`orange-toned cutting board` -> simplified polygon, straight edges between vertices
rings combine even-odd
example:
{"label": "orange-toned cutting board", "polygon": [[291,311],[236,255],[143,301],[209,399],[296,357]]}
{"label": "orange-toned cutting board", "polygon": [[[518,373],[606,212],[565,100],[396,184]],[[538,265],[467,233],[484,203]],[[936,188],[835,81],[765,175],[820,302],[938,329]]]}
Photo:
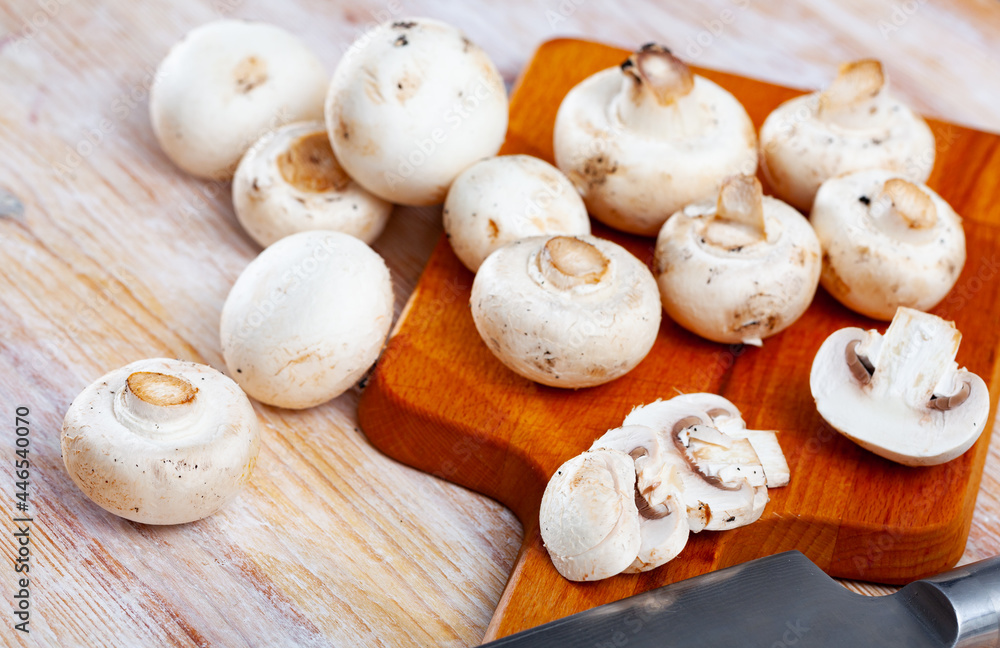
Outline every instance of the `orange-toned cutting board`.
{"label": "orange-toned cutting board", "polygon": [[[665,317],[655,346],[647,358],[627,376],[603,386],[571,392],[534,384],[510,372],[493,357],[475,330],[468,304],[473,278],[441,238],[360,402],[360,420],[370,441],[391,457],[498,499],[519,515],[525,530],[524,545],[486,637],[499,637],[657,586],[783,550],[800,549],[831,575],[894,584],[951,567],[963,553],[987,449],[989,431],[967,454],[945,465],[923,468],[903,468],[864,451],[832,430],[816,413],[807,383],[812,358],[825,337],[842,326],[885,327],[847,311],[821,290],[802,320],[757,348],[714,344],[684,331]],[[791,485],[775,490],[760,522],[734,531],[693,535],[683,553],[668,565],[642,575],[624,575],[593,583],[566,582],[551,566],[538,533],[537,510],[547,479],[562,462],[586,449],[597,436],[617,425],[635,405],[696,390],[721,394],[737,404],[751,428],[781,430],[780,439],[792,471]],[[995,413],[1000,381],[998,362],[1000,299],[1000,137],[938,122],[930,122],[938,141],[936,169],[929,183],[964,216],[969,260],[954,290],[933,312],[955,322],[964,335],[958,361],[987,380]],[[628,52],[589,42],[556,39],[541,46],[513,91],[505,154],[526,153],[552,161],[552,130],[557,109],[566,91],[590,74],[622,62]],[[709,70],[698,70],[736,95],[758,126],[773,108],[799,91]],[[651,264],[653,240],[627,236],[595,225],[595,233],[620,243]]]}

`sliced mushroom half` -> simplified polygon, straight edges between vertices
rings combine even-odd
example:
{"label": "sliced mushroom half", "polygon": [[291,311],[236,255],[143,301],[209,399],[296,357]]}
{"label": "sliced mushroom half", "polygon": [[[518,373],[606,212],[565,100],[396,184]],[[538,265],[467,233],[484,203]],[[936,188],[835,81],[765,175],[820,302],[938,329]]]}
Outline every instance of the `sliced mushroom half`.
{"label": "sliced mushroom half", "polygon": [[[738,438],[717,428],[708,410],[693,399],[675,400],[659,401],[636,408],[625,418],[624,425],[639,425],[652,428],[658,433],[662,448],[677,468],[682,484],[683,498],[688,510],[688,520],[692,531],[731,529],[751,523],[759,518],[767,501],[767,480],[764,468],[749,438]],[[735,429],[732,416],[719,413],[731,430]],[[726,401],[732,410],[737,409]]]}
{"label": "sliced mushroom half", "polygon": [[649,427],[632,425],[610,430],[593,444],[590,450],[616,450],[629,455],[633,459],[636,473],[635,502],[638,511],[641,542],[635,561],[623,572],[632,573],[651,570],[673,559],[683,550],[689,535],[687,512],[680,490],[682,486],[676,461],[662,449],[660,438],[656,431]]}
{"label": "sliced mushroom half", "polygon": [[866,449],[898,463],[914,466],[941,464],[959,456],[973,445],[985,428],[990,405],[987,387],[980,377],[958,366],[955,360],[962,336],[952,323],[936,316],[907,308],[899,308],[884,335],[854,327],[842,329],[827,338],[816,355],[811,369],[810,386],[819,413],[831,426]]}
{"label": "sliced mushroom half", "polygon": [[617,450],[599,450],[581,454],[565,462],[551,478],[543,494],[539,516],[542,539],[555,567],[565,578],[575,581],[591,581],[610,577],[630,567],[639,552],[641,544],[640,519],[635,500],[635,469],[632,457]]}

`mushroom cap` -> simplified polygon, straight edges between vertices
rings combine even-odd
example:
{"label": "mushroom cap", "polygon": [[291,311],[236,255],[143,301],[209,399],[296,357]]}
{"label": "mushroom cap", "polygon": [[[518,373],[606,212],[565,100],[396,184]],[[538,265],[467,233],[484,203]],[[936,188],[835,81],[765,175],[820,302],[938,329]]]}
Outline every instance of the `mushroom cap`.
{"label": "mushroom cap", "polygon": [[363,242],[353,236],[333,231],[306,231],[283,238],[266,249],[246,267],[230,291],[221,314],[221,337],[223,354],[231,375],[249,395],[269,405],[297,409],[311,407],[335,398],[353,385],[375,363],[390,329],[394,302],[389,271],[381,257]]}
{"label": "mushroom cap", "polygon": [[542,235],[587,235],[591,233],[590,221],[583,201],[572,184],[559,170],[543,160],[527,155],[510,155],[485,159],[470,166],[456,178],[448,192],[443,211],[443,224],[453,250],[465,266],[475,273],[490,253],[505,244],[517,239]]}
{"label": "mushroom cap", "polygon": [[550,386],[572,388],[595,386],[625,375],[645,357],[656,340],[661,314],[655,281],[646,266],[618,244],[591,236],[567,237],[542,237],[519,239],[496,250],[482,263],[473,283],[471,301],[473,319],[483,341],[503,364],[525,378]]}
{"label": "mushroom cap", "polygon": [[[810,218],[823,250],[822,286],[834,297],[848,308],[875,319],[890,320],[901,306],[927,311],[937,305],[956,283],[966,260],[965,237],[960,217],[938,194],[926,186],[901,182],[897,173],[882,168],[851,173],[827,180],[818,191]],[[909,214],[922,214],[926,212],[933,215],[916,222]],[[905,195],[918,191],[927,197]],[[883,190],[890,181],[890,191]]]}
{"label": "mushroom cap", "polygon": [[[901,307],[884,336],[873,330],[867,331],[853,327],[838,330],[826,339],[815,356],[810,373],[810,388],[820,415],[835,429],[868,450],[885,458],[909,466],[934,465],[950,461],[970,448],[985,429],[991,407],[986,384],[976,375],[958,367],[954,360],[961,336],[951,323],[929,314]],[[934,401],[957,403],[943,411]]]}
{"label": "mushroom cap", "polygon": [[370,244],[381,234],[392,211],[392,205],[371,194],[346,175],[334,156],[325,126],[321,121],[293,123],[266,134],[245,153],[237,168],[232,185],[233,203],[238,220],[250,236],[263,248],[288,235],[307,230],[333,230],[352,235]]}
{"label": "mushroom cap", "polygon": [[[621,66],[597,72],[570,90],[558,110],[554,132],[555,163],[577,187],[591,215],[611,227],[636,234],[654,237],[668,216],[687,204],[714,194],[725,177],[738,173],[753,173],[757,165],[756,130],[742,105],[730,93],[706,78],[694,74],[690,92],[663,105],[659,97],[631,95],[632,82]],[[621,107],[634,99],[650,110],[645,119],[623,120]]]}
{"label": "mushroom cap", "polygon": [[542,539],[555,567],[565,578],[575,581],[601,580],[619,573],[630,566],[638,553],[641,544],[639,515],[634,501],[635,473],[632,458],[620,451],[602,450],[584,453],[565,462],[551,478],[543,494],[539,515]]}
{"label": "mushroom cap", "polygon": [[412,18],[384,23],[363,36],[340,61],[329,87],[326,103],[326,122],[335,154],[349,175],[374,194],[391,202],[408,205],[430,205],[442,202],[451,183],[462,171],[477,160],[496,154],[504,139],[508,117],[507,95],[501,75],[486,53],[452,25],[425,18]]}
{"label": "mushroom cap", "polygon": [[231,177],[243,153],[265,133],[283,124],[295,121],[322,119],[324,97],[328,83],[327,73],[318,58],[294,35],[273,25],[235,20],[220,20],[197,27],[172,47],[159,66],[150,93],[149,108],[153,130],[164,152],[178,167],[195,176],[212,179],[226,179]]}
{"label": "mushroom cap", "polygon": [[636,475],[635,494],[641,541],[635,560],[623,573],[634,573],[651,570],[673,559],[683,550],[689,535],[687,510],[680,492],[681,483],[676,466],[678,459],[675,455],[663,451],[658,433],[650,427],[632,425],[610,430],[591,446],[590,451],[603,450],[618,450],[632,457]]}
{"label": "mushroom cap", "polygon": [[[708,411],[717,409],[713,403],[708,410],[702,405],[703,399],[678,397],[667,401],[661,400],[635,408],[624,420],[623,426],[645,426],[657,432],[664,455],[676,468],[681,484],[680,492],[687,509],[688,521],[691,531],[731,529],[749,524],[760,518],[768,499],[763,467],[748,440],[720,431]],[[728,414],[716,413],[725,420],[732,430],[733,418]],[[727,401],[726,411],[738,410]]]}
{"label": "mushroom cap", "polygon": [[199,520],[220,510],[249,481],[259,452],[260,438],[256,415],[247,397],[232,380],[208,366],[177,360],[157,358],[138,361],[110,372],[87,387],[74,399],[65,416],[61,434],[62,457],[71,479],[92,501],[117,516],[147,524],[177,524]]}
{"label": "mushroom cap", "polygon": [[924,120],[892,95],[888,88],[888,81],[875,61],[865,61],[843,66],[841,75],[848,74],[844,83],[835,82],[833,89],[846,86],[845,93],[850,104],[838,110],[820,108],[830,90],[800,96],[783,103],[766,118],[760,130],[761,166],[774,194],[800,210],[808,211],[822,182],[839,175],[869,168],[887,169],[913,182],[922,183],[929,177],[935,158],[935,138]]}
{"label": "mushroom cap", "polygon": [[669,316],[680,325],[700,336],[716,342],[760,345],[762,340],[790,326],[805,312],[812,300],[819,282],[821,266],[821,247],[809,222],[793,208],[774,198],[763,196],[761,202],[763,221],[763,234],[745,224],[719,217],[718,201],[694,203],[671,215],[658,234],[655,255],[655,271],[663,306]]}

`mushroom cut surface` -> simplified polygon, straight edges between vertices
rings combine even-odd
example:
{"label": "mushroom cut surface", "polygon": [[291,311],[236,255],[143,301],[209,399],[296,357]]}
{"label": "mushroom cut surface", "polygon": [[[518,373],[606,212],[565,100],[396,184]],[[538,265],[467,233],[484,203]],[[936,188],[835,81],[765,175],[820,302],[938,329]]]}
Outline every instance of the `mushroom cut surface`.
{"label": "mushroom cut surface", "polygon": [[583,388],[602,384],[624,375],[638,364],[651,349],[659,329],[661,311],[655,281],[645,265],[619,245],[591,236],[522,238],[494,251],[482,265],[473,283],[471,299],[472,314],[478,332],[490,351],[508,368],[526,378],[552,387]]}
{"label": "mushroom cut surface", "polygon": [[828,337],[817,353],[810,373],[810,387],[819,413],[834,428],[863,447],[885,458],[905,465],[916,466],[941,464],[961,455],[973,445],[985,429],[990,409],[989,394],[984,380],[955,363],[961,335],[952,323],[933,315],[901,307],[884,334],[855,328],[841,329]]}

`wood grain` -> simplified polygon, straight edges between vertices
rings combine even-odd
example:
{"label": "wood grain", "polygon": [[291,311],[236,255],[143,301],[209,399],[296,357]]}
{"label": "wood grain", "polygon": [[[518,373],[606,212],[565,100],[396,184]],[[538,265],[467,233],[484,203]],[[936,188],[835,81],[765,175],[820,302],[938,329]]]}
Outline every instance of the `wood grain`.
{"label": "wood grain", "polygon": [[[607,385],[575,391],[543,387],[513,374],[494,358],[475,330],[468,306],[472,278],[442,237],[360,403],[360,420],[370,440],[387,455],[500,500],[519,515],[527,537],[487,636],[493,639],[657,586],[780,551],[800,549],[831,575],[890,583],[903,582],[952,567],[964,551],[989,440],[988,431],[968,453],[944,465],[919,469],[898,466],[863,450],[828,427],[815,410],[808,386],[812,357],[829,334],[847,326],[884,329],[884,325],[851,313],[822,291],[804,316],[785,332],[766,340],[763,349],[706,342],[666,320],[651,353],[633,372]],[[791,486],[771,491],[771,501],[759,522],[732,532],[696,534],[678,558],[664,567],[638,576],[624,575],[596,583],[577,584],[564,580],[551,565],[538,534],[537,511],[547,479],[562,462],[586,449],[604,430],[618,426],[631,407],[677,394],[704,391],[722,394],[738,406],[752,429],[777,429],[793,475]],[[1000,162],[1000,137],[934,121],[930,122],[938,143],[936,171],[929,181],[965,218],[968,261],[958,283],[968,282],[1000,252],[1000,185],[991,169]],[[505,154],[526,153],[552,161],[552,128],[564,93],[590,74],[621,63],[629,52],[597,43],[564,39],[542,44],[514,89]],[[994,411],[1000,391],[1000,343],[995,334],[1000,316],[1000,273],[994,273],[971,299],[947,299],[933,312],[956,323],[964,338],[958,361],[988,380]],[[739,98],[758,127],[776,106],[799,92],[725,73],[699,70]],[[594,233],[618,242],[651,265],[654,239],[627,236],[599,226]]]}
{"label": "wood grain", "polygon": [[[0,4],[0,418],[0,559],[12,561],[13,411],[21,404],[32,410],[33,616],[30,637],[14,632],[6,612],[0,616],[0,646],[325,646],[465,646],[479,643],[520,547],[522,530],[514,515],[494,501],[394,462],[372,447],[357,426],[357,390],[309,412],[295,413],[259,406],[265,445],[250,489],[222,513],[196,525],[168,529],[126,524],[91,505],[64,475],[56,436],[67,405],[85,385],[114,366],[157,354],[201,361],[223,370],[218,337],[218,316],[228,288],[259,248],[238,228],[225,184],[205,183],[172,168],[155,143],[147,116],[149,76],[172,44],[203,22],[225,17],[269,21],[300,35],[331,71],[350,42],[383,16],[427,15],[457,24],[492,56],[509,82],[514,80],[540,42],[562,35],[581,35],[628,47],[656,38],[699,64],[800,87],[819,87],[840,61],[874,54],[887,62],[895,90],[923,112],[1000,132],[996,42],[1000,39],[1000,8],[994,0],[919,1],[896,30],[883,34],[879,21],[891,21],[899,0],[773,3],[715,0],[693,2],[566,0],[441,3],[434,0],[286,0],[183,0],[167,3],[84,0],[14,0]],[[375,248],[388,260],[400,311],[441,233],[439,208],[397,211]],[[1000,440],[994,438],[964,560],[1000,553]],[[13,601],[13,572],[0,568],[0,596]],[[975,275],[960,287],[971,296],[983,287]],[[861,584],[855,589],[884,593],[885,588]],[[981,267],[982,278],[996,272],[996,265]]]}

